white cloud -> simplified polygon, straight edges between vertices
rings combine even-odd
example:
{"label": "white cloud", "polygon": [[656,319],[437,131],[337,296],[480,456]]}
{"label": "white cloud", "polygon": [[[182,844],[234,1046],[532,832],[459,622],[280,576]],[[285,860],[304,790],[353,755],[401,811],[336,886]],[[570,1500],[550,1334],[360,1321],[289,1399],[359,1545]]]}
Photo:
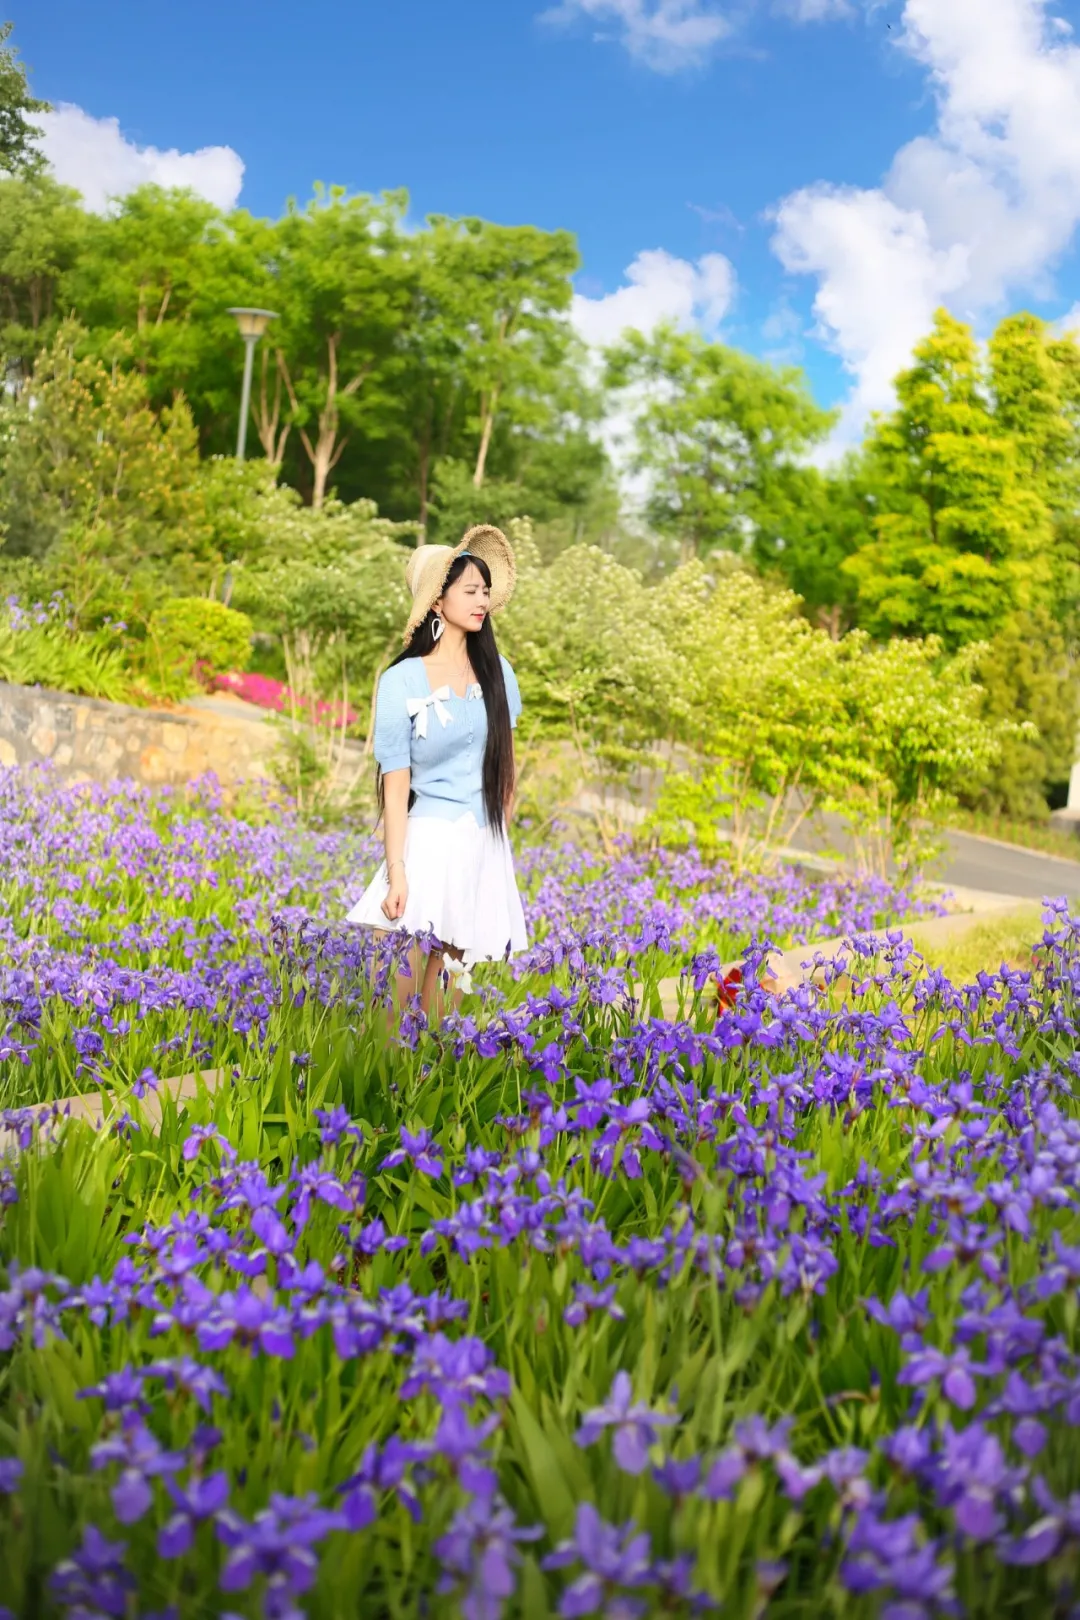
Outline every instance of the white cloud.
{"label": "white cloud", "polygon": [[663,320],[684,327],[696,324],[713,331],[731,308],[737,286],[734,268],[725,256],[715,253],[706,254],[695,263],[671,255],[660,248],[640,252],[625,272],[625,283],[613,292],[594,299],[575,293],[572,308],[572,321],[585,342],[598,348],[615,342],[629,326],[648,334]]}
{"label": "white cloud", "polygon": [[[698,327],[713,334],[734,301],[737,289],[736,273],[729,259],[718,253],[707,254],[694,262],[678,258],[662,249],[641,251],[625,271],[625,283],[610,294],[594,298],[575,293],[570,317],[579,334],[594,351],[594,364],[599,372],[599,350],[617,341],[628,327],[649,334],[664,321],[682,328]],[[648,394],[641,384],[624,390],[617,404],[606,414],[599,432],[617,473],[627,511],[641,509],[649,491],[648,477],[631,471],[634,421]]]}
{"label": "white cloud", "polygon": [[235,205],[240,193],[245,163],[232,148],[225,146],[204,147],[192,153],[137,146],[122,135],[117,118],[94,118],[76,105],[62,103],[52,112],[37,116],[44,133],[42,149],[58,180],[79,190],[88,208],[104,212],[110,198],[123,195],[145,183],[189,188],[226,211]]}
{"label": "white cloud", "polygon": [[795,21],[806,23],[827,21],[852,15],[853,7],[849,0],[777,0],[776,9],[782,13],[791,16]]}
{"label": "white cloud", "polygon": [[721,42],[728,38],[734,29],[730,16],[705,0],[561,0],[560,4],[541,14],[541,21],[568,25],[585,19],[597,23],[596,39],[615,38],[635,57],[656,71],[670,73],[704,64]]}
{"label": "white cloud", "polygon": [[856,433],[869,410],[889,405],[892,379],[942,303],[975,322],[995,313],[1020,292],[1047,296],[1055,263],[1071,243],[1080,219],[1080,50],[1046,12],[1045,0],[905,0],[900,46],[926,69],[937,102],[936,128],[900,149],[879,188],[857,189],[819,183],[786,197],[776,210],[774,248],[788,271],[813,275],[818,282],[814,306],[819,329],[855,378],[854,390],[845,412],[845,436]]}
{"label": "white cloud", "polygon": [[[635,58],[656,72],[671,73],[704,66],[719,47],[740,30],[763,0],[729,0],[721,7],[712,0],[563,0],[540,15],[540,21],[565,27],[588,20],[595,24],[594,38],[599,41],[617,40]],[[851,16],[856,0],[772,0],[768,8],[802,24]]]}

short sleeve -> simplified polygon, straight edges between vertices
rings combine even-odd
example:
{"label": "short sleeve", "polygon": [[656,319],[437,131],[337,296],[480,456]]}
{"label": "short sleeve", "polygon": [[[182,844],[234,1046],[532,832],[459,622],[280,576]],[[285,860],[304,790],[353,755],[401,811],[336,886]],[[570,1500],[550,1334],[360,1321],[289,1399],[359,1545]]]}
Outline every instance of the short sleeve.
{"label": "short sleeve", "polygon": [[513,668],[505,658],[501,657],[501,661],[504,677],[511,726],[516,727],[517,721],[522,711],[522,701],[518,684]]}
{"label": "short sleeve", "polygon": [[383,674],[379,682],[377,693],[373,748],[374,756],[383,773],[411,767],[411,723],[407,707],[407,696],[401,674],[401,666],[394,666]]}

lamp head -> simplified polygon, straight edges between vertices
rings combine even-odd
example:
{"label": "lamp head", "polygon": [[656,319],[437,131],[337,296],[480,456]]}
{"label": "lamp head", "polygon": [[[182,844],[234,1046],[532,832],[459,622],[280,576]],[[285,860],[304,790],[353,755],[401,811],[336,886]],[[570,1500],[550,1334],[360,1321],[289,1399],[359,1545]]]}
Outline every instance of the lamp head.
{"label": "lamp head", "polygon": [[264,334],[271,320],[277,318],[277,312],[256,308],[234,307],[228,310],[236,319],[241,336],[246,339],[258,339]]}

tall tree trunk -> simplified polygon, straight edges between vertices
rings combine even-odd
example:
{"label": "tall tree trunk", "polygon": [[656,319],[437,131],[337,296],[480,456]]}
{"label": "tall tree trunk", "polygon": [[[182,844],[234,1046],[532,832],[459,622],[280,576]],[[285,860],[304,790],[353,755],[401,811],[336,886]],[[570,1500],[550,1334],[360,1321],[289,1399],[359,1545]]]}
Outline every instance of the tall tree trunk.
{"label": "tall tree trunk", "polygon": [[251,411],[259,439],[268,462],[280,467],[291,428],[291,422],[280,423],[281,409],[282,374],[285,362],[280,350],[276,351],[275,376],[272,406],[268,397],[267,377],[269,360],[268,350],[264,348],[262,352],[260,381],[258,393],[252,400]]}
{"label": "tall tree trunk", "polygon": [[484,480],[487,457],[490,445],[500,392],[496,386],[488,397],[481,395],[481,436],[473,478],[474,488],[481,489]]}
{"label": "tall tree trunk", "polygon": [[[325,387],[325,399],[317,419],[317,430],[314,441],[303,426],[297,423],[299,435],[306,454],[311,464],[313,477],[312,506],[318,510],[324,503],[329,477],[348,443],[348,434],[339,440],[340,400],[352,396],[358,391],[370,370],[370,365],[361,368],[342,389],[338,386],[338,349],[341,333],[335,332],[327,338],[328,364]],[[279,363],[295,417],[299,412],[299,404],[287,365],[279,352]]]}

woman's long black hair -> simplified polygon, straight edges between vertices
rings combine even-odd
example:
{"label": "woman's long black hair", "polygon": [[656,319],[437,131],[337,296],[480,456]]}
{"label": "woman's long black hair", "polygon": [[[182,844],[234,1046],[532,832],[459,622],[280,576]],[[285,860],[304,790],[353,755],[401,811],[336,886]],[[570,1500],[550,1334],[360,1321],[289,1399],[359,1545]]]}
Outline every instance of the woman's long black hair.
{"label": "woman's long black hair", "polygon": [[[503,670],[489,613],[480,629],[466,634],[469,661],[481,688],[487,716],[487,736],[482,775],[482,787],[487,823],[496,832],[502,832],[508,802],[513,789],[514,777],[512,731]],[[407,647],[392,660],[388,668],[413,658],[423,658],[433,651],[437,643],[433,631],[436,612],[432,609],[416,629]],[[456,582],[470,564],[475,566],[490,591],[491,575],[487,563],[477,556],[462,552],[453,560],[443,587],[444,591]],[[384,810],[383,774],[377,768],[377,791],[380,818]],[[415,795],[410,793],[410,809]]]}

